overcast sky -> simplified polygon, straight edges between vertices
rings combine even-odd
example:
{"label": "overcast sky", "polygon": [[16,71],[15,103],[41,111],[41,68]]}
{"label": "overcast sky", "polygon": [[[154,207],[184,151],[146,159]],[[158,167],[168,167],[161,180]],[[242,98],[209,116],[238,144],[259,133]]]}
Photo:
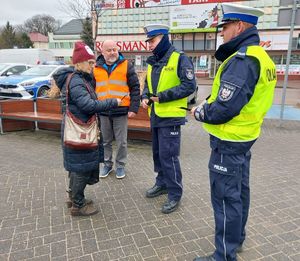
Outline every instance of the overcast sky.
{"label": "overcast sky", "polygon": [[69,16],[61,10],[60,4],[60,0],[1,0],[0,9],[0,26],[4,26],[8,20],[12,25],[23,24],[25,20],[35,15],[42,14],[52,15],[55,19],[61,19],[63,24],[67,22],[73,18]]}

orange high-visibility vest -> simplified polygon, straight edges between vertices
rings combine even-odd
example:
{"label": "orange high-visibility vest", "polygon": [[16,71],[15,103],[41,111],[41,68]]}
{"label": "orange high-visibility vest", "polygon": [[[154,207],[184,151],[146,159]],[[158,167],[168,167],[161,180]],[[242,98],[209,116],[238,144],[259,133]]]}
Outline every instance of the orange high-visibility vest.
{"label": "orange high-visibility vest", "polygon": [[104,68],[100,67],[94,67],[94,76],[96,80],[96,91],[98,100],[104,100],[110,98],[118,98],[123,100],[120,106],[130,106],[130,95],[129,88],[127,84],[127,76],[128,62],[126,59],[125,61],[117,65],[109,76],[108,73]]}

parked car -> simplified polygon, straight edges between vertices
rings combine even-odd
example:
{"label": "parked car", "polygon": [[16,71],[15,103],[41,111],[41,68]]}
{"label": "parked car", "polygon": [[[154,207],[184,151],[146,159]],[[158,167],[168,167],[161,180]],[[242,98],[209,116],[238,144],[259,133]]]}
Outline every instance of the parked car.
{"label": "parked car", "polygon": [[4,98],[27,99],[34,98],[38,97],[45,96],[47,91],[51,88],[51,79],[53,74],[62,67],[67,67],[64,65],[39,65],[31,68],[24,72],[19,75],[13,75],[6,77],[0,77],[0,98]]}
{"label": "parked car", "polygon": [[41,64],[46,65],[65,65],[65,62],[63,61],[45,61]]}
{"label": "parked car", "polygon": [[32,67],[30,66],[25,64],[9,63],[0,63],[0,76],[7,76],[12,75],[19,74],[28,69]]}

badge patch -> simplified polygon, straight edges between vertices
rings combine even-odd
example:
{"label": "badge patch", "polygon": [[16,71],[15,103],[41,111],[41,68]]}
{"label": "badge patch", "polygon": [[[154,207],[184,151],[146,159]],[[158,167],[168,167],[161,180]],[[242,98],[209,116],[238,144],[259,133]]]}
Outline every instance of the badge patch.
{"label": "badge patch", "polygon": [[222,85],[218,95],[220,100],[223,101],[229,101],[232,97],[236,89],[236,87],[228,84],[226,83]]}
{"label": "badge patch", "polygon": [[186,78],[190,80],[193,80],[194,78],[194,74],[192,69],[186,69]]}

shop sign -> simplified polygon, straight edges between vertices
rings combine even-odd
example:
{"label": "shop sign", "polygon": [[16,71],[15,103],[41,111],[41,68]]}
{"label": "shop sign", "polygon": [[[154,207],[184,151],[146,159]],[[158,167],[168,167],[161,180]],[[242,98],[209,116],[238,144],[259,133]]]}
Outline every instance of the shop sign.
{"label": "shop sign", "polygon": [[[144,41],[116,41],[116,43],[119,48],[121,52],[138,52],[149,51],[149,49],[148,44]],[[101,52],[103,41],[101,42],[97,41],[96,44],[97,51]]]}
{"label": "shop sign", "polygon": [[179,5],[181,4],[181,0],[118,0],[118,8],[140,8],[149,7],[162,6],[175,5]]}
{"label": "shop sign", "polygon": [[[218,3],[221,1],[219,0],[104,0],[96,0],[96,9],[100,10],[101,9],[119,9],[130,8],[128,9],[137,8],[154,7],[161,6],[165,6],[178,5],[176,6],[185,5],[205,4],[210,3]],[[240,0],[222,0],[222,2],[231,2],[238,1]]]}

